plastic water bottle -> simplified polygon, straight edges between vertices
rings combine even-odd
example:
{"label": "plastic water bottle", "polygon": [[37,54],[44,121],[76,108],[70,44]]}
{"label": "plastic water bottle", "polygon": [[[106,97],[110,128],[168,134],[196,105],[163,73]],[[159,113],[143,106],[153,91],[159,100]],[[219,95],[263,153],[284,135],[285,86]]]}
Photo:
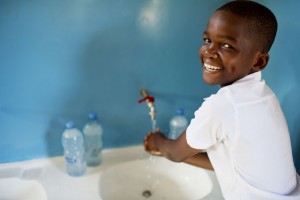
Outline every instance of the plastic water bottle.
{"label": "plastic water bottle", "polygon": [[62,144],[64,148],[64,156],[65,160],[66,168],[67,171],[70,176],[79,176],[83,175],[86,171],[86,161],[84,155],[85,150],[84,147],[84,140],[83,136],[81,132],[76,126],[75,122],[71,121],[70,121],[66,123],[66,128],[63,133],[62,136]]}
{"label": "plastic water bottle", "polygon": [[171,139],[177,139],[178,136],[187,128],[188,124],[188,122],[185,116],[184,115],[184,109],[179,108],[179,109],[176,110],[176,114],[175,116],[171,118],[170,122],[169,127],[170,128],[168,137]]}
{"label": "plastic water bottle", "polygon": [[90,166],[96,166],[100,164],[102,160],[102,153],[101,155],[102,147],[102,134],[103,130],[102,127],[98,121],[97,115],[94,111],[88,115],[89,122],[84,126],[83,131],[85,140],[86,154],[87,165]]}

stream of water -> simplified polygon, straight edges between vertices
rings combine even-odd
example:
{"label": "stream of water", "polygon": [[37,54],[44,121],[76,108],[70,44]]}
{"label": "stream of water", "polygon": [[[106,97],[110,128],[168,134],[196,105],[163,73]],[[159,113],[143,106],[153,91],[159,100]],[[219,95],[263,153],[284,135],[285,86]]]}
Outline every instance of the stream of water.
{"label": "stream of water", "polygon": [[154,118],[152,121],[151,119],[152,131],[155,132],[156,126],[156,120]]}

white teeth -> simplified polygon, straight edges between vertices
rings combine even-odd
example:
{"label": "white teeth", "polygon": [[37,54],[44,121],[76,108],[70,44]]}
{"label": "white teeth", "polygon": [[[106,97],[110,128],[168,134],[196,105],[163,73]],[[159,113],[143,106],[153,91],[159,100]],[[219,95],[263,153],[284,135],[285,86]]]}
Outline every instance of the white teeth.
{"label": "white teeth", "polygon": [[204,63],[204,68],[208,71],[213,71],[213,72],[222,70],[224,68],[221,67],[213,66],[206,63]]}

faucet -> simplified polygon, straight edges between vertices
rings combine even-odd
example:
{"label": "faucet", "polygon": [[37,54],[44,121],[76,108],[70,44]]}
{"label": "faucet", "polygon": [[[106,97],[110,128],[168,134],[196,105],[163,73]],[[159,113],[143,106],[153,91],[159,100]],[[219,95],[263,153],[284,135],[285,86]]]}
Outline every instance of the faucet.
{"label": "faucet", "polygon": [[151,120],[154,121],[156,117],[156,113],[154,104],[155,98],[153,96],[149,96],[147,91],[145,89],[141,89],[140,92],[141,96],[142,96],[145,98],[138,100],[138,103],[141,103],[145,101],[147,104],[147,105],[150,109],[149,115],[151,116]]}

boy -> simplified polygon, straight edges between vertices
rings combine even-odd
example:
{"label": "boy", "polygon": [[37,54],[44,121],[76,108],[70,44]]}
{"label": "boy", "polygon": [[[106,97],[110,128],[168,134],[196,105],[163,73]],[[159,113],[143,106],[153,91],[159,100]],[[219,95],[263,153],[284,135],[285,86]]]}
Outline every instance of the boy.
{"label": "boy", "polygon": [[264,6],[252,1],[231,1],[215,11],[211,17],[203,34],[203,45],[200,49],[199,53],[203,68],[203,78],[206,83],[212,85],[220,84],[221,88],[217,93],[208,97],[195,113],[195,117],[187,128],[177,140],[166,139],[158,130],[154,133],[150,133],[145,137],[144,144],[146,151],[154,155],[160,155],[176,162],[186,162],[197,166],[215,170],[225,200],[268,200],[300,199],[299,179],[294,166],[288,129],[285,119],[279,104],[274,94],[261,78],[261,72],[266,66],[269,60],[269,51],[275,38],[277,30],[277,22],[273,13]]}

